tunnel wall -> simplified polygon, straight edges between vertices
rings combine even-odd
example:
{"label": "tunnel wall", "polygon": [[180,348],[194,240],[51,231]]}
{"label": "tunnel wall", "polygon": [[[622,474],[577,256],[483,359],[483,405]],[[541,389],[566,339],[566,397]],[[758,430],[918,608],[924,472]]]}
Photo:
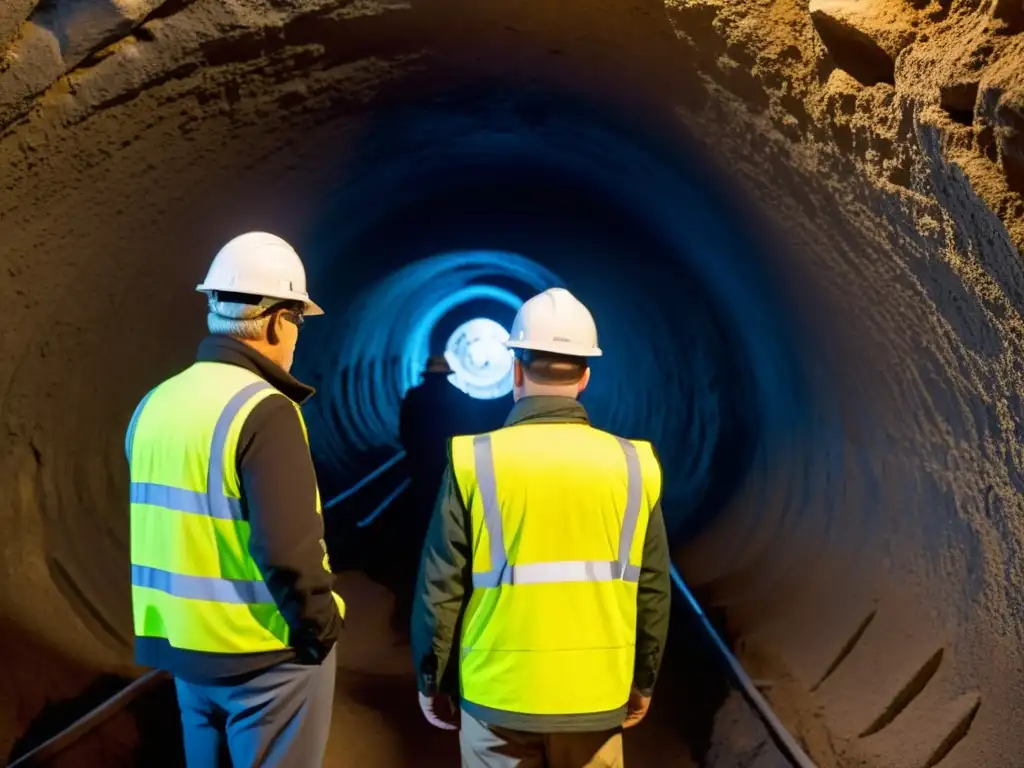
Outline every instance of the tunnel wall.
{"label": "tunnel wall", "polygon": [[[944,22],[917,34],[923,40],[895,55],[895,87],[881,82],[867,89],[841,68],[830,70],[823,43],[856,45],[822,36],[801,50],[813,87],[799,84],[795,51],[781,47],[781,28],[812,33],[797,9],[777,7],[776,25],[756,28],[721,6],[711,22],[741,50],[766,50],[753,61],[731,51],[740,68],[719,63],[718,80],[754,113],[763,130],[749,133],[728,155],[753,182],[755,193],[791,232],[802,232],[805,257],[813,260],[823,294],[842,308],[862,338],[822,361],[832,386],[843,393],[840,418],[823,421],[812,462],[801,445],[796,462],[768,455],[746,498],[689,552],[690,574],[722,574],[717,591],[747,643],[785,649],[790,672],[815,691],[796,709],[820,711],[820,718],[805,718],[799,730],[815,734],[818,721],[846,743],[835,750],[883,764],[1016,765],[1021,756],[996,724],[1018,705],[1011,689],[998,682],[1014,670],[1019,639],[1020,517],[1018,411],[1020,200],[1012,188],[1012,147],[981,162],[976,153],[986,128],[954,121],[941,103],[951,80],[964,76],[1005,95],[1015,90],[976,63],[965,76],[964,59],[994,44],[1013,57],[1013,38],[985,35],[984,9],[953,4]],[[788,62],[784,94],[765,83],[743,82],[743,64],[758,70],[773,51]],[[760,533],[773,517],[779,532],[769,543],[737,537],[737,520],[750,518],[757,507]],[[705,39],[697,12],[676,17],[676,27],[696,42]],[[813,159],[794,160],[808,145],[792,141],[809,133],[820,140]],[[782,712],[806,694],[776,690],[773,698]],[[746,664],[771,676],[776,663],[753,652]],[[819,473],[818,493],[800,494],[816,484],[794,482]],[[716,113],[720,125],[736,112],[729,108]],[[817,556],[821,541],[831,541],[827,558]],[[781,493],[775,516],[765,500]],[[829,221],[813,235],[808,222]],[[957,743],[969,727],[971,741]],[[1003,213],[1009,233],[992,209]]]}
{"label": "tunnel wall", "polygon": [[[36,690],[15,675],[0,741],[10,743],[46,696],[74,694],[90,671],[126,671],[129,645],[123,429],[138,398],[155,382],[188,363],[202,328],[202,302],[190,293],[213,251],[229,235],[246,228],[268,228],[303,243],[346,177],[370,111],[417,93],[499,73],[550,81],[646,119],[666,108],[786,236],[771,270],[805,297],[830,345],[813,373],[837,402],[797,431],[778,422],[766,433],[747,485],[722,516],[678,554],[684,574],[727,612],[747,667],[777,680],[769,695],[788,724],[805,738],[823,766],[841,754],[892,767],[932,764],[1019,768],[1014,714],[1021,710],[1021,459],[1020,340],[1022,300],[1022,26],[1014,2],[794,3],[783,0],[562,3],[369,3],[176,0],[160,6],[82,0],[70,18],[17,1],[0,11],[0,41],[9,41],[0,70],[2,276],[0,294],[10,314],[0,333],[0,388],[7,439],[0,452],[5,578],[0,595],[14,637],[38,642],[38,658],[67,671]],[[371,196],[365,216],[388,201]]]}

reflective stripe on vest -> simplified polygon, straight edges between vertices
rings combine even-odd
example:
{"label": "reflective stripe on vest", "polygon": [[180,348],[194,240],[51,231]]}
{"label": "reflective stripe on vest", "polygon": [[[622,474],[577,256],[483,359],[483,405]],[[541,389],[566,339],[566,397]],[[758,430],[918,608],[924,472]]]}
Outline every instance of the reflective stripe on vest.
{"label": "reflective stripe on vest", "polygon": [[625,440],[585,424],[555,422],[511,425],[482,436],[454,437],[451,446],[452,471],[471,526],[473,583],[462,623],[459,666],[460,696],[464,706],[485,719],[503,713],[555,716],[618,712],[628,700],[635,667],[638,583],[648,522],[661,491],[660,467],[648,442]]}
{"label": "reflective stripe on vest", "polygon": [[[251,398],[272,386],[263,380],[246,386],[231,398],[219,417],[214,430],[207,475],[207,489],[205,493],[156,483],[132,482],[130,488],[131,502],[167,508],[178,512],[202,515],[220,519],[242,521],[241,500],[227,497],[224,493],[225,481],[224,456],[228,434],[235,417]],[[133,564],[132,569],[132,586],[154,589],[176,597],[216,602],[250,604],[274,603],[273,597],[263,580],[241,580],[185,575]],[[131,440],[138,417],[149,396],[146,396],[129,428],[128,455],[131,460]]]}
{"label": "reflective stripe on vest", "polygon": [[634,444],[622,438],[616,438],[625,455],[627,466],[627,504],[620,533],[617,561],[572,561],[546,562],[510,565],[504,542],[503,524],[499,504],[491,434],[474,436],[473,445],[477,484],[480,492],[488,538],[491,570],[473,573],[473,588],[494,588],[502,585],[523,584],[546,584],[576,582],[605,582],[619,579],[629,582],[638,582],[641,568],[628,563],[643,500],[643,489],[639,457]]}

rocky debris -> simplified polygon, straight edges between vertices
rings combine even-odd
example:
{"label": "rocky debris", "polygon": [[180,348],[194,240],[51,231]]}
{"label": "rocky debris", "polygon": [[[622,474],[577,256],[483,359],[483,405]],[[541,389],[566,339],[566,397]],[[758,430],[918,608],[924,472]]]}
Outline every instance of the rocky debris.
{"label": "rocky debris", "polygon": [[5,68],[4,64],[5,58],[3,54],[11,43],[17,38],[21,27],[37,4],[39,0],[5,0],[3,11],[0,15],[0,73]]}
{"label": "rocky debris", "polygon": [[817,12],[812,14],[812,18],[826,48],[838,68],[842,69],[864,85],[874,85],[878,83],[894,84],[894,60],[867,35],[855,27],[829,14]]}
{"label": "rocky debris", "polygon": [[[26,111],[34,98],[44,92],[67,72],[82,64],[91,54],[122,38],[162,4],[162,0],[57,0],[36,9],[22,28],[21,33],[5,54],[4,67],[0,68],[0,127]],[[0,19],[15,19],[5,13]]]}
{"label": "rocky debris", "polygon": [[[983,4],[955,3],[904,3],[891,0],[812,0],[809,7],[812,23],[834,64],[859,83],[842,87],[859,105],[848,121],[879,138],[900,122],[934,123],[940,134],[941,150],[961,164],[976,189],[1005,222],[1018,249],[1024,248],[1024,224],[1020,220],[1024,187],[1024,137],[1021,120],[1024,91],[1024,40],[1012,34],[1018,9],[1024,9],[1024,2]],[[865,86],[895,87],[894,99],[905,107],[888,119],[885,109],[870,108],[860,89]],[[915,141],[912,133],[899,128],[899,141]],[[835,83],[831,77],[826,90],[834,100]],[[901,172],[894,180],[910,178]],[[1000,22],[993,26],[989,13]]]}
{"label": "rocky debris", "polygon": [[33,98],[43,92],[65,72],[65,68],[58,39],[50,31],[30,21],[25,26],[20,37],[8,52],[6,70],[0,74],[0,127],[28,109]]}
{"label": "rocky debris", "polygon": [[996,112],[996,133],[1001,167],[1006,177],[1009,190],[1024,197],[1024,105],[1009,105],[1002,103]]}
{"label": "rocky debris", "polygon": [[1020,0],[994,0],[992,7],[992,18],[1001,23],[998,32],[1005,34],[1012,34],[1024,31],[1024,2]]}
{"label": "rocky debris", "polygon": [[1002,167],[1007,176],[1008,186],[1012,192],[1024,196],[1024,122],[1021,110],[1016,108],[1013,112],[1013,126],[1012,133],[1007,132],[1007,138],[1001,142]]}
{"label": "rocky debris", "polygon": [[766,729],[740,694],[732,691],[716,715],[713,727],[712,745],[702,764],[708,768],[790,768],[791,764],[776,747]]}
{"label": "rocky debris", "polygon": [[900,52],[913,42],[916,36],[911,19],[906,17],[901,6],[888,2],[849,0],[811,0],[809,9],[812,22],[834,63],[864,85],[883,83],[894,84],[895,61]]}
{"label": "rocky debris", "polygon": [[957,163],[968,178],[973,189],[1004,222],[1017,249],[1024,250],[1024,188],[1020,176],[1020,159],[1024,143],[1019,127],[1020,108],[1024,101],[1024,40],[1019,36],[1007,36],[992,28],[987,18],[980,13],[962,18],[935,32],[929,42],[911,46],[897,62],[897,88],[913,107],[915,119],[922,125],[933,125],[938,130],[940,147],[937,151]]}
{"label": "rocky debris", "polygon": [[940,105],[953,119],[966,125],[972,124],[975,105],[977,99],[979,84],[977,80],[970,80],[966,81],[954,81],[940,86],[939,97]]}
{"label": "rocky debris", "polygon": [[977,107],[978,134],[982,148],[989,159],[996,163],[1004,176],[1008,189],[1015,194],[1024,196],[1024,71],[1024,67],[1018,68],[1010,65],[983,81]]}

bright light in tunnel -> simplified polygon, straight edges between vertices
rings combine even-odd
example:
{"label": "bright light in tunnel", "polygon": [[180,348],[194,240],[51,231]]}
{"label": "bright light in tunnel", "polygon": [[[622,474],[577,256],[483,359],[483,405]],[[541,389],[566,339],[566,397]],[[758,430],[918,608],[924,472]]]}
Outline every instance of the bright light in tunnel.
{"label": "bright light in tunnel", "polygon": [[[382,277],[365,291],[349,299],[342,317],[335,322],[335,341],[323,341],[333,357],[329,371],[308,375],[325,397],[316,398],[306,407],[312,421],[328,427],[311,435],[321,456],[329,455],[336,474],[366,472],[359,456],[384,444],[394,448],[398,441],[400,404],[408,390],[422,382],[422,370],[431,353],[442,351],[452,328],[460,322],[489,315],[488,308],[465,310],[477,303],[496,305],[497,317],[503,308],[510,317],[521,307],[524,299],[548,288],[565,284],[556,273],[521,255],[510,251],[465,250],[448,252],[412,262]],[[300,359],[296,373],[304,376],[303,365],[323,365],[314,355]]]}
{"label": "bright light in tunnel", "polygon": [[449,337],[444,354],[453,372],[449,379],[452,384],[475,399],[495,399],[508,394],[513,388],[511,351],[503,345],[509,338],[509,331],[493,319],[480,317],[470,320],[459,326]]}

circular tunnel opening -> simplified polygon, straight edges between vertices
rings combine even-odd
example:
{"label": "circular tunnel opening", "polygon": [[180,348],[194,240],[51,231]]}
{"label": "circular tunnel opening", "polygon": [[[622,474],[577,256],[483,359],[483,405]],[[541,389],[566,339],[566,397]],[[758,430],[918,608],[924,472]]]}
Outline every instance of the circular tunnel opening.
{"label": "circular tunnel opening", "polygon": [[[329,316],[311,327],[297,355],[296,373],[322,392],[307,408],[313,454],[327,499],[341,494],[395,456],[401,397],[420,382],[428,355],[444,353],[455,371],[451,383],[477,397],[480,431],[500,427],[510,407],[507,352],[495,341],[481,341],[475,362],[462,326],[484,316],[507,333],[516,309],[528,297],[553,286],[565,286],[592,308],[604,351],[582,400],[596,426],[620,434],[650,439],[667,472],[663,504],[674,541],[686,541],[723,510],[741,487],[764,435],[782,420],[792,435],[802,415],[797,399],[803,351],[795,340],[781,292],[774,292],[758,253],[765,241],[748,232],[747,211],[719,193],[712,170],[688,156],[684,164],[656,144],[563,108],[543,130],[506,119],[503,135],[472,133],[424,152],[419,138],[424,125],[441,135],[437,114],[403,113],[380,119],[349,178],[353,181],[304,241],[313,285]],[[361,496],[383,502],[400,482],[402,466],[397,465]],[[488,378],[469,384],[462,371],[473,365],[500,372],[501,387]],[[345,512],[334,508],[330,524],[347,530]]]}
{"label": "circular tunnel opening", "polygon": [[[505,325],[523,300],[549,286],[566,286],[590,307],[596,318],[604,354],[582,399],[596,427],[653,442],[665,469],[663,505],[672,537],[682,541],[711,521],[740,489],[769,427],[784,414],[798,352],[790,348],[788,317],[771,286],[756,269],[759,244],[738,221],[742,214],[713,191],[706,168],[694,161],[689,166],[591,119],[554,109],[550,125],[525,124],[494,114],[447,133],[433,125],[431,151],[422,151],[419,128],[437,118],[386,117],[371,137],[375,145],[352,151],[360,164],[346,175],[349,182],[298,245],[309,262],[310,290],[329,314],[304,328],[294,372],[321,392],[305,409],[313,454],[324,498],[336,499],[382,467],[388,468],[349,503],[330,504],[325,516],[334,566],[374,571],[367,561],[380,560],[409,514],[423,516],[428,508],[410,509],[400,461],[396,463],[398,416],[404,394],[419,382],[427,355],[445,351],[462,324],[483,316]],[[506,393],[478,400],[482,425],[499,427],[511,404]],[[483,128],[502,124],[501,133]]]}
{"label": "circular tunnel opening", "polygon": [[[594,308],[605,357],[596,363],[591,385],[581,398],[595,425],[621,434],[650,437],[667,469],[665,503],[674,532],[694,523],[694,514],[708,514],[741,483],[757,434],[752,394],[743,388],[752,375],[694,278],[664,247],[606,201],[586,200],[590,192],[576,188],[552,189],[550,181],[467,189],[399,215],[404,225],[420,233],[416,240],[456,244],[485,219],[488,234],[481,239],[491,250],[459,249],[401,266],[358,296],[339,323],[346,328],[329,347],[342,350],[335,358],[316,359],[300,351],[301,374],[319,383],[323,396],[316,412],[327,414],[322,421],[311,417],[311,430],[322,481],[335,492],[361,478],[359,472],[396,448],[397,418],[403,394],[419,382],[427,355],[445,353],[454,371],[451,382],[479,400],[497,400],[503,412],[510,408],[510,354],[500,345],[512,313],[526,297],[555,285],[567,286]],[[363,247],[375,253],[415,254],[418,249],[387,224],[366,238]],[[484,345],[483,365],[499,369],[502,378],[481,382],[491,390],[457,385],[464,366],[481,365],[466,346]],[[496,336],[481,341],[466,334],[485,316]],[[504,412],[482,426],[500,427]],[[543,210],[543,229],[530,227]],[[536,262],[519,254],[537,254]]]}
{"label": "circular tunnel opening", "polygon": [[[799,387],[801,349],[794,339],[783,297],[761,271],[765,241],[748,236],[742,208],[719,197],[707,168],[691,159],[680,171],[677,158],[616,134],[599,122],[566,120],[559,130],[538,137],[532,129],[490,140],[475,133],[441,153],[402,154],[403,137],[416,133],[416,120],[406,120],[350,195],[307,240],[314,279],[329,315],[299,349],[298,375],[316,385],[322,395],[308,407],[311,441],[320,479],[330,498],[359,486],[360,491],[328,511],[329,538],[335,567],[359,569],[393,589],[398,626],[405,625],[416,562],[437,489],[422,498],[407,486],[410,467],[396,458],[402,398],[418,383],[427,355],[444,353],[455,371],[450,382],[476,399],[477,432],[500,427],[511,407],[508,351],[502,347],[516,309],[532,295],[551,286],[569,287],[594,313],[604,357],[593,362],[592,382],[581,398],[594,425],[620,435],[651,440],[664,467],[663,509],[672,541],[683,544],[713,522],[740,492],[767,437],[783,421],[790,435],[799,430],[801,409],[789,399]],[[691,615],[675,611],[673,652],[666,666],[666,688],[701,692],[696,701],[673,695],[662,705],[678,711],[667,744],[684,738],[689,755],[707,749],[714,715],[728,688]],[[488,320],[494,333],[480,358],[501,374],[503,386],[482,392],[458,383],[473,323]],[[358,217],[369,190],[389,201]],[[400,550],[406,563],[389,566],[372,553]],[[681,189],[692,198],[680,208]],[[343,268],[351,279],[335,278]]]}
{"label": "circular tunnel opening", "polygon": [[[487,115],[487,109],[508,110],[508,103],[491,100],[481,105],[473,126],[451,126],[429,105],[380,117],[355,155],[361,162],[348,170],[351,183],[303,245],[312,263],[310,275],[329,316],[312,328],[299,351],[297,373],[317,386],[322,395],[308,406],[311,442],[326,497],[334,498],[395,455],[401,398],[418,383],[428,355],[445,353],[454,371],[452,383],[480,399],[481,427],[499,427],[509,409],[507,355],[496,341],[480,340],[475,362],[469,337],[457,338],[476,318],[492,319],[497,336],[508,330],[517,307],[528,297],[551,286],[566,286],[593,310],[604,351],[582,400],[596,426],[616,433],[650,439],[667,471],[663,506],[674,538],[689,538],[715,517],[743,485],[759,443],[778,421],[800,417],[790,401],[802,373],[782,292],[774,292],[758,254],[766,240],[748,231],[748,211],[717,190],[713,170],[635,133],[575,111],[567,101],[555,111],[546,101],[548,122],[520,124],[509,114]],[[484,390],[459,378],[468,364],[499,372],[503,385]],[[424,150],[422,136],[428,126],[431,137],[449,136]],[[501,123],[505,131],[492,134],[481,127]],[[398,485],[393,475],[376,496]]]}

